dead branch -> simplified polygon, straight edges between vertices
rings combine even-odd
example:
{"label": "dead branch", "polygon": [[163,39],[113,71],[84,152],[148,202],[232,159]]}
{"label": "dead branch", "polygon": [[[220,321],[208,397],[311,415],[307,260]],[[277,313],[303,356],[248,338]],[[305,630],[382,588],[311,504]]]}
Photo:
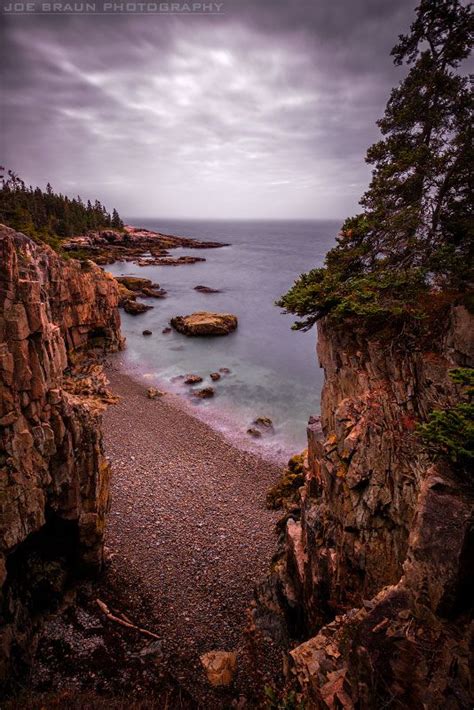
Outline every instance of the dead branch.
{"label": "dead branch", "polygon": [[96,599],[96,603],[104,614],[108,619],[117,623],[127,628],[130,628],[137,631],[142,634],[155,639],[160,639],[160,637],[152,632],[145,629],[139,627],[129,621],[119,617],[113,614],[105,603],[99,599]]}

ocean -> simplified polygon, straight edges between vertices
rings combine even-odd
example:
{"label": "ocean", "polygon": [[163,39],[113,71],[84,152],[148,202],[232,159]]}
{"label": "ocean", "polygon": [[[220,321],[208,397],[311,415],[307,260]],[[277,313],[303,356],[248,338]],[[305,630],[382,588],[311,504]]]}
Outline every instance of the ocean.
{"label": "ocean", "polygon": [[[175,249],[173,255],[189,254],[205,257],[207,262],[177,266],[139,266],[132,263],[118,263],[105,267],[115,275],[135,275],[151,279],[169,292],[167,298],[146,300],[154,308],[137,317],[122,312],[122,327],[128,346],[120,358],[128,373],[146,380],[150,384],[182,395],[187,406],[237,444],[281,461],[306,446],[306,427],[309,416],[318,414],[323,375],[318,365],[316,353],[316,328],[306,333],[291,331],[293,317],[282,313],[275,303],[301,273],[322,264],[326,253],[334,244],[341,223],[337,221],[208,221],[145,219],[127,218],[127,223],[168,234],[229,243],[228,247],[200,250]],[[189,338],[175,332],[162,334],[171,317],[204,310],[233,313],[239,317],[238,331],[225,337],[211,338]],[[174,378],[187,373],[196,373],[204,378],[203,386],[214,385],[216,397],[201,401],[191,395],[192,389]],[[256,440],[246,432],[254,420],[260,416],[271,417],[275,431]],[[209,379],[209,373],[228,367],[231,371],[214,384]],[[215,294],[204,294],[193,290],[197,284],[222,290]],[[147,338],[141,334],[145,328],[154,334]]]}

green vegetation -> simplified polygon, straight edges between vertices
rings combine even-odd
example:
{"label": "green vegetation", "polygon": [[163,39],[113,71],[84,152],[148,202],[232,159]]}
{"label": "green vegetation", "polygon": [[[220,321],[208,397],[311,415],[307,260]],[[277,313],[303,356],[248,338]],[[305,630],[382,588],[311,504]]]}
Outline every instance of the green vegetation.
{"label": "green vegetation", "polygon": [[[471,9],[457,0],[421,0],[409,34],[400,37],[392,52],[396,65],[407,64],[410,68],[405,80],[391,92],[384,116],[378,123],[383,137],[368,150],[366,161],[374,166],[371,183],[361,202],[364,212],[345,221],[335,247],[327,255],[325,265],[301,276],[276,305],[300,318],[293,328],[307,330],[325,315],[335,322],[359,315],[365,322],[374,324],[421,319],[437,304],[456,299],[465,300],[472,285],[473,243],[472,225],[473,147],[473,96],[468,77],[459,74],[459,66],[470,54],[474,24]],[[439,294],[448,294],[448,299],[439,298]]]}
{"label": "green vegetation", "polygon": [[278,693],[272,686],[267,685],[264,690],[266,701],[266,706],[268,710],[305,710],[303,702],[299,701],[295,692],[291,691],[282,695]]}
{"label": "green vegetation", "polygon": [[468,368],[457,368],[450,372],[452,380],[462,387],[462,401],[451,408],[443,410],[434,410],[429,416],[427,423],[419,426],[418,431],[430,451],[437,455],[446,456],[454,463],[463,468],[473,465],[474,456],[474,369]]}
{"label": "green vegetation", "polygon": [[276,484],[269,489],[266,498],[266,504],[269,509],[280,509],[286,504],[297,503],[299,500],[299,489],[304,483],[304,466],[305,452],[292,456],[283,474]]}
{"label": "green vegetation", "polygon": [[36,240],[43,241],[58,249],[62,240],[71,236],[84,234],[89,230],[111,227],[122,229],[124,224],[115,208],[111,215],[97,199],[93,205],[89,200],[85,204],[80,197],[72,198],[54,192],[49,182],[44,192],[38,187],[27,186],[11,169],[5,175],[4,168],[0,166],[0,222],[20,231]]}

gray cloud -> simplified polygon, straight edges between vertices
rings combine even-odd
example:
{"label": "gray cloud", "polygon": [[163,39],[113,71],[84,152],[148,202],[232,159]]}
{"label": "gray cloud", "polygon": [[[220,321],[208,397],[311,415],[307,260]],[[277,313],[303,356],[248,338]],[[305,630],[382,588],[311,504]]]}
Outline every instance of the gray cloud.
{"label": "gray cloud", "polygon": [[30,182],[44,185],[48,181],[64,192],[101,199],[125,214],[143,216],[248,217],[329,217],[352,213],[367,183],[368,171],[363,159],[367,145],[378,136],[374,121],[381,115],[390,87],[403,76],[400,69],[394,68],[388,55],[398,33],[409,28],[414,4],[411,0],[396,3],[386,0],[233,0],[222,16],[9,17],[4,24],[2,48],[2,161],[19,172]]}

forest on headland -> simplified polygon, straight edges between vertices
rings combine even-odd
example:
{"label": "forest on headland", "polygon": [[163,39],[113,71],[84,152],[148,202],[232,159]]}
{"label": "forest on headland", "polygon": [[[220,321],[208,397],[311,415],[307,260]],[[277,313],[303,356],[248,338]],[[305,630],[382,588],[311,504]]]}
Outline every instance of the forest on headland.
{"label": "forest on headland", "polygon": [[39,187],[28,186],[14,171],[0,167],[0,222],[29,236],[37,241],[42,241],[55,248],[59,246],[62,239],[83,234],[91,230],[106,228],[123,229],[123,222],[115,207],[110,214],[99,200],[84,202],[80,195],[73,198],[54,192],[52,186],[48,183],[44,191]]}

